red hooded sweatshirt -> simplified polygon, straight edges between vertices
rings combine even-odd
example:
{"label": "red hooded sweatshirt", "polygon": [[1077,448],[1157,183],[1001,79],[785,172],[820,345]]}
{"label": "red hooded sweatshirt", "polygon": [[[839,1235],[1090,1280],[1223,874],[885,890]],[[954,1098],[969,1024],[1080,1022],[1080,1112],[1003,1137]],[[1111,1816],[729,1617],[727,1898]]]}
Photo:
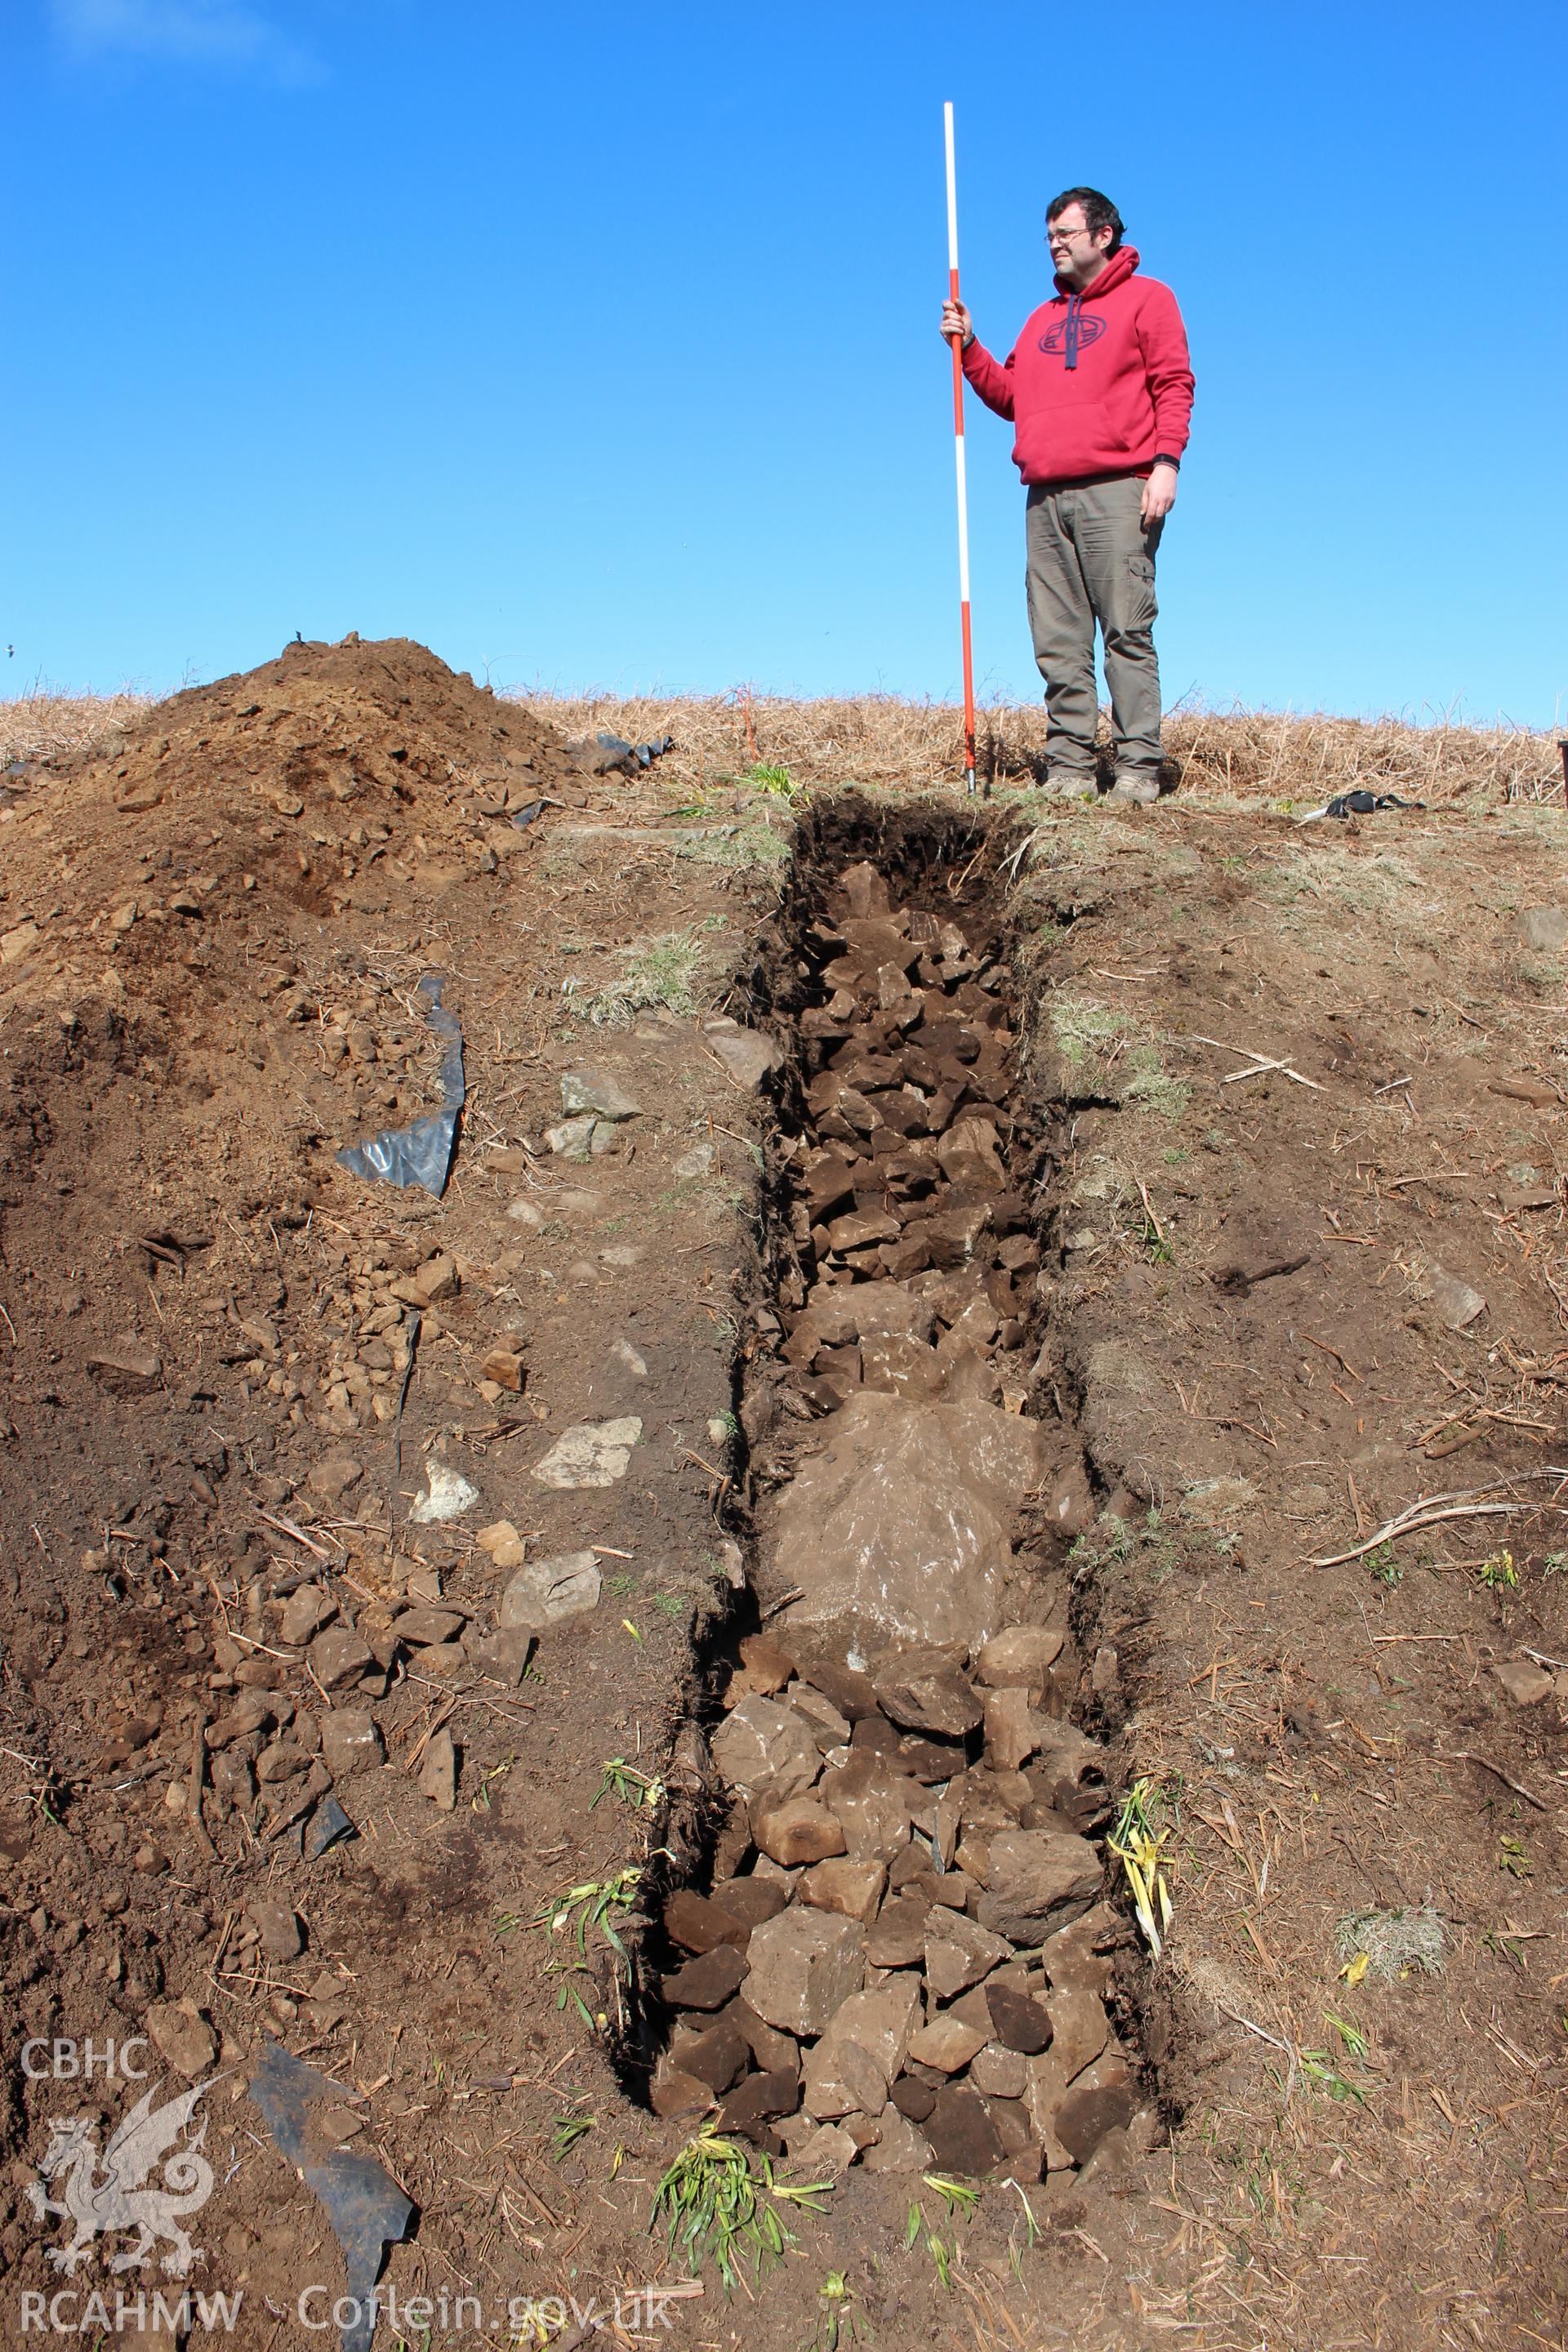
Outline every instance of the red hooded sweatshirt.
{"label": "red hooded sweatshirt", "polygon": [[1179,458],[1187,444],[1194,385],[1184,325],[1173,293],[1163,282],[1136,278],[1140,254],[1125,244],[1082,295],[1062,292],[1032,313],[1003,365],[975,339],[962,354],[964,375],[988,407],[1016,424],[1013,457],[1026,485],[1058,485],[1097,476],[1146,473],[1157,453]]}

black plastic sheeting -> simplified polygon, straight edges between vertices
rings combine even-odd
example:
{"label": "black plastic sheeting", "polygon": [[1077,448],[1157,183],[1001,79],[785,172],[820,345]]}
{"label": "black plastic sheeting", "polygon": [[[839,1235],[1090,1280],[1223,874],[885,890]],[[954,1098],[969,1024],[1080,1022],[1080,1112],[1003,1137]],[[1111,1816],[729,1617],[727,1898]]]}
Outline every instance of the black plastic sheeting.
{"label": "black plastic sheeting", "polygon": [[605,749],[621,755],[626,760],[635,761],[639,768],[646,768],[673,747],[674,738],[668,734],[635,745],[609,731],[599,731],[595,740]]}
{"label": "black plastic sheeting", "polygon": [[322,2150],[310,2131],[307,2109],[312,2101],[325,2106],[342,2105],[342,2087],[308,2066],[276,2042],[268,2042],[248,2092],[281,2154],[296,2167],[327,2214],[344,2257],[346,2292],[358,2309],[352,2324],[341,2329],[342,2352],[369,2352],[379,2306],[374,2292],[387,2244],[402,2240],[415,2213],[415,2205],[375,2159],[341,2148]]}
{"label": "black plastic sheeting", "polygon": [[438,1198],[445,1191],[455,1152],[458,1127],[466,1095],[462,1032],[458,1019],[441,1004],[442,975],[425,975],[418,982],[419,992],[428,999],[430,1025],[447,1044],[438,1078],[445,1106],[439,1112],[425,1115],[402,1129],[384,1131],[364,1143],[342,1148],[336,1156],[339,1163],[368,1181],[384,1181],[403,1189],[416,1184]]}
{"label": "black plastic sheeting", "polygon": [[1310,822],[1323,818],[1345,820],[1352,815],[1363,815],[1392,809],[1426,810],[1425,803],[1407,801],[1392,793],[1375,793],[1364,789],[1357,789],[1331,798],[1322,809],[1313,812],[1300,822]]}

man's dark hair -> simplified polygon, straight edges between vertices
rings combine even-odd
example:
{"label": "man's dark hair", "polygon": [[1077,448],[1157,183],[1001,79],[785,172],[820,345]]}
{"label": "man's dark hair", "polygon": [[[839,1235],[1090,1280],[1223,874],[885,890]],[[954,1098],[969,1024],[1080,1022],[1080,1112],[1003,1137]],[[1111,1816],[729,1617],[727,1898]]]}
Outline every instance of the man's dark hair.
{"label": "man's dark hair", "polygon": [[1093,233],[1108,226],[1114,232],[1106,255],[1114,255],[1121,246],[1124,231],[1121,216],[1114,204],[1100,192],[1091,187],[1079,186],[1065,191],[1053,199],[1047,210],[1047,224],[1054,221],[1075,202],[1082,206],[1087,227]]}

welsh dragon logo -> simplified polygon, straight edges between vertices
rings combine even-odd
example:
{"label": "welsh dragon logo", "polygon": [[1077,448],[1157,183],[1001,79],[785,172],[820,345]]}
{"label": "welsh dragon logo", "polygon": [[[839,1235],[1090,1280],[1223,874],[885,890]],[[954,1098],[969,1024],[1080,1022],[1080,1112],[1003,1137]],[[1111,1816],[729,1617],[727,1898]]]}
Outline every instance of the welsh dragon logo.
{"label": "welsh dragon logo", "polygon": [[[109,2263],[114,2273],[144,2267],[160,2239],[171,2242],[171,2251],[161,2259],[162,2271],[184,2278],[205,2251],[193,2245],[181,2221],[205,2206],[216,2182],[212,2167],[201,2152],[209,2120],[204,2116],[196,2136],[176,2146],[213,2077],[154,2110],[154,2090],[148,2090],[121,2123],[100,2158],[96,2123],[89,2117],[50,2118],[51,2138],[39,2168],[41,2182],[28,2184],[27,2193],[39,2220],[57,2215],[74,2224],[75,2237],[45,2251],[55,2270],[72,2275],[99,2235],[136,2231],[137,2242]],[[145,2187],[148,2174],[162,2162],[163,2187]],[[44,2183],[63,2183],[60,2199],[48,2197]]]}

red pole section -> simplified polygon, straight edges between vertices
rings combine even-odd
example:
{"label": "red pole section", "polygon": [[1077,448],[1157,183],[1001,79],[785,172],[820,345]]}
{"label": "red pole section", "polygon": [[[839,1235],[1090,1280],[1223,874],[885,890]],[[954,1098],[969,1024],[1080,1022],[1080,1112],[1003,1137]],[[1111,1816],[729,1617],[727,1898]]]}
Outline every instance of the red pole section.
{"label": "red pole section", "polygon": [[[976,732],[973,667],[962,340],[956,337],[952,344],[952,355],[955,446],[966,789],[972,794],[975,789],[975,752]],[[950,299],[959,300],[959,271],[953,112],[952,102],[945,102],[943,110],[946,177]]]}

